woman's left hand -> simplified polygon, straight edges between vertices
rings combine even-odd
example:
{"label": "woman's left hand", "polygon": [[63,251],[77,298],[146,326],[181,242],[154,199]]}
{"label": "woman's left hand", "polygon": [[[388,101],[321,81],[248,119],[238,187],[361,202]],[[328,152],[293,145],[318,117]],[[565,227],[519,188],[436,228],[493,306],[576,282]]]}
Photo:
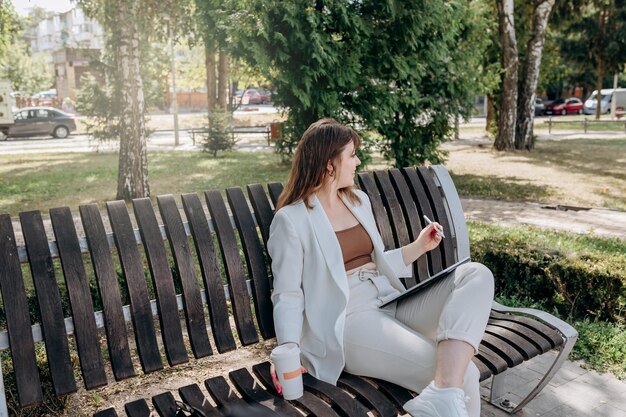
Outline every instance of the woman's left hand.
{"label": "woman's left hand", "polygon": [[433,222],[423,229],[416,240],[418,246],[423,253],[430,251],[438,246],[442,239],[442,238],[437,232],[438,229],[443,234],[443,228],[438,222]]}

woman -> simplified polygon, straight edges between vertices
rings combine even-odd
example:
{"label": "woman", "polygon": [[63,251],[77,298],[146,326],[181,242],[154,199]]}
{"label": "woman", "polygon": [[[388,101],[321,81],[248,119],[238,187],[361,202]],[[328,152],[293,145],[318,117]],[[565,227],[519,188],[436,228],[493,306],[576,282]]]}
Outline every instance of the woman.
{"label": "woman", "polygon": [[271,227],[267,248],[272,259],[274,320],[278,344],[295,343],[300,347],[303,366],[316,378],[335,385],[342,370],[359,375],[383,379],[421,393],[403,406],[413,416],[480,416],[479,371],[470,359],[476,353],[488,319],[493,293],[493,278],[488,268],[476,263],[463,264],[447,277],[409,299],[380,308],[384,301],[404,289],[399,278],[411,276],[411,263],[439,245],[441,238],[436,230],[443,230],[438,223],[429,224],[413,242],[401,248],[385,252],[367,195],[354,188],[354,176],[360,161],[355,154],[361,139],[353,130],[330,119],[322,119],[310,125],[299,143],[285,189],[281,195]]}

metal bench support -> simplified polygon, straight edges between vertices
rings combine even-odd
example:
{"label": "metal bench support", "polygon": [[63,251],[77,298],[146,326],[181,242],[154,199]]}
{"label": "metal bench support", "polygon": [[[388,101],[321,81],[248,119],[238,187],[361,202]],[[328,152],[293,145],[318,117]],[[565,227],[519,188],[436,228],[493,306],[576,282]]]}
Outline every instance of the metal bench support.
{"label": "metal bench support", "polygon": [[545,312],[539,310],[528,308],[514,308],[504,306],[494,301],[492,307],[493,310],[504,313],[511,313],[528,316],[543,322],[547,325],[557,330],[562,336],[565,342],[559,349],[559,353],[542,378],[523,400],[519,404],[515,404],[507,398],[508,393],[506,381],[510,369],[502,373],[493,376],[490,391],[490,396],[488,400],[490,404],[511,414],[518,412],[540,392],[550,381],[560,368],[570,353],[578,337],[578,332],[569,324]]}

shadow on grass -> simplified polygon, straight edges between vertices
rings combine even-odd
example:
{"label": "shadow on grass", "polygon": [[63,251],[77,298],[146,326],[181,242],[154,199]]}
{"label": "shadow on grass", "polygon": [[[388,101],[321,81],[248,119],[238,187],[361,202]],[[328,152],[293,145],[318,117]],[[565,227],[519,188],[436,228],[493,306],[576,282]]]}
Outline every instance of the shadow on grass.
{"label": "shadow on grass", "polygon": [[[0,212],[15,215],[20,211],[31,209],[46,210],[53,207],[68,206],[73,210],[86,203],[99,203],[114,199],[117,191],[117,179],[118,157],[114,154],[81,153],[77,154],[49,154],[7,159],[8,164],[3,164],[4,157],[0,159]],[[278,181],[284,183],[289,167],[279,163],[279,157],[272,153],[231,152],[220,154],[215,159],[201,152],[150,152],[148,159],[148,174],[151,196],[197,192],[214,189],[223,190],[228,187],[239,186],[245,189],[246,184]]]}
{"label": "shadow on grass", "polygon": [[555,194],[554,190],[546,186],[540,186],[534,185],[525,180],[514,177],[508,177],[502,178],[495,176],[481,176],[470,174],[456,174],[451,172],[452,178],[459,194],[465,197],[475,197],[511,201],[545,201]]}
{"label": "shadow on grass", "polygon": [[536,163],[543,166],[556,166],[573,173],[606,177],[608,176],[620,180],[626,180],[626,169],[624,169],[626,159],[624,151],[626,147],[626,138],[620,139],[573,139],[557,141],[543,141],[537,143],[536,150],[525,154],[531,163]]}

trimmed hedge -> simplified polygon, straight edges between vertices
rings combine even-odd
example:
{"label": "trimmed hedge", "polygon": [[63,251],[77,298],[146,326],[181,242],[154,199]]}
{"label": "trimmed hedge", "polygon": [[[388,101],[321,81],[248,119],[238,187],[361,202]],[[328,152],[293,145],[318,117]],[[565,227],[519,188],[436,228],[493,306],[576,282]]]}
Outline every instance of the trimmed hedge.
{"label": "trimmed hedge", "polygon": [[471,241],[471,253],[473,260],[483,263],[493,271],[496,285],[496,293],[500,296],[527,299],[545,306],[561,317],[575,320],[590,317],[602,320],[621,321],[626,318],[626,242],[618,239],[597,238],[536,229],[528,227],[501,227],[479,223],[469,222]]}

